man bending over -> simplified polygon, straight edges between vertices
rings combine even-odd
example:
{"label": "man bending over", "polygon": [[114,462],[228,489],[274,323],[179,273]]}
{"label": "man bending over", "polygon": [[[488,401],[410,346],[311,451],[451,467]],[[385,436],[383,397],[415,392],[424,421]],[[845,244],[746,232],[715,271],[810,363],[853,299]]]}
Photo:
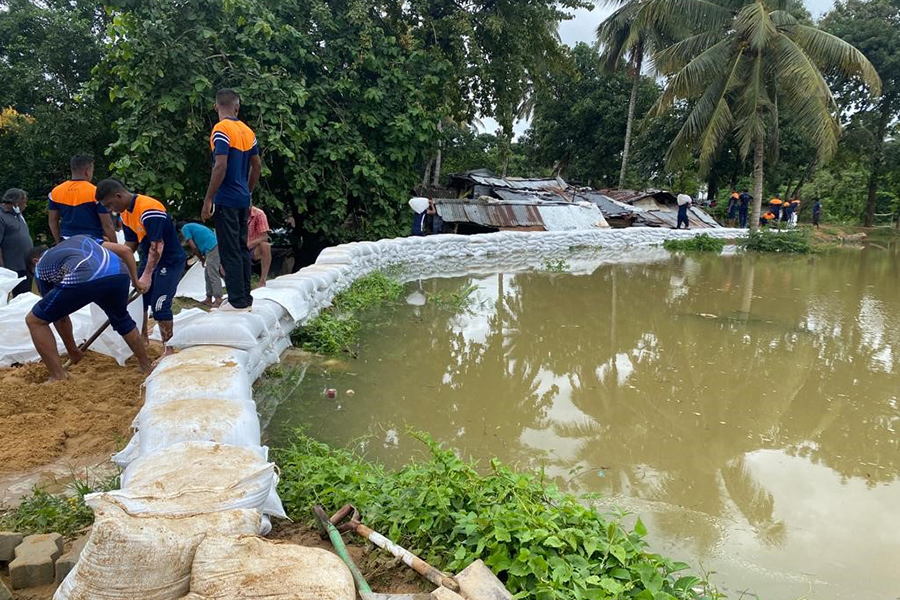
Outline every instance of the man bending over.
{"label": "man bending over", "polygon": [[63,380],[68,376],[62,366],[55,339],[50,327],[51,322],[62,339],[72,364],[80,361],[83,356],[75,341],[69,315],[92,302],[97,304],[106,314],[114,330],[122,336],[137,358],[142,371],[149,374],[151,367],[145,346],[127,310],[130,281],[140,293],[146,290],[146,285],[139,281],[132,251],[127,246],[106,242],[101,245],[85,234],[71,237],[49,250],[44,245],[32,250],[29,262],[43,298],[35,305],[25,320],[35,347],[50,374],[50,381]]}
{"label": "man bending over", "polygon": [[138,250],[141,259],[138,271],[141,283],[149,288],[144,297],[144,315],[142,333],[145,340],[149,340],[149,327],[146,309],[151,308],[155,321],[159,324],[162,340],[165,347],[164,355],[172,353],[167,345],[173,334],[173,314],[171,308],[178,284],[185,267],[186,255],[180,243],[174,223],[160,202],[148,196],[130,193],[117,179],[106,179],[97,184],[96,199],[109,210],[117,212],[121,215],[126,245],[134,251]]}

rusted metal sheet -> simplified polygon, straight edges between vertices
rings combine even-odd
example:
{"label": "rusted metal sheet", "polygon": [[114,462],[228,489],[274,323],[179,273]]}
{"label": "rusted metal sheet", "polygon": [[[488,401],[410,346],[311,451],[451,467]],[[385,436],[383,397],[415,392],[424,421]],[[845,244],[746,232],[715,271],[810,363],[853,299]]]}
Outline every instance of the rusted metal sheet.
{"label": "rusted metal sheet", "polygon": [[537,204],[502,202],[487,202],[480,200],[465,200],[435,199],[436,208],[439,214],[445,222],[472,223],[487,227],[497,228],[540,227],[544,226]]}

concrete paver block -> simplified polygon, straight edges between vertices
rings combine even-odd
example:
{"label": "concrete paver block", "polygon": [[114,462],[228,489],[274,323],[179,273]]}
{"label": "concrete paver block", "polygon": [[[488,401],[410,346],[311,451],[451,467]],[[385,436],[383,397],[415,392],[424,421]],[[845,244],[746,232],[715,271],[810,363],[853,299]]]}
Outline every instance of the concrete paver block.
{"label": "concrete paver block", "polygon": [[477,560],[468,566],[455,577],[460,586],[462,595],[469,600],[512,600],[512,595],[503,584],[481,560]]}
{"label": "concrete paver block", "polygon": [[0,580],[0,600],[14,600],[11,592],[4,583]]}
{"label": "concrete paver block", "polygon": [[50,534],[33,535],[25,537],[22,543],[15,548],[15,558],[9,565],[9,573],[13,590],[50,584],[55,582],[55,562],[61,556],[63,548],[63,540],[61,534],[54,533]]}
{"label": "concrete paver block", "polygon": [[431,592],[431,597],[435,600],[464,600],[460,595],[442,586],[438,588]]}
{"label": "concrete paver block", "polygon": [[[21,534],[13,532],[0,532],[0,562],[10,562],[15,558],[14,551],[15,547],[22,543],[24,536]],[[0,594],[0,598],[2,598],[2,594]]]}
{"label": "concrete paver block", "polygon": [[55,581],[57,586],[61,583],[72,569],[79,558],[82,551],[88,540],[89,535],[84,535],[75,541],[68,552],[59,557],[55,564]]}

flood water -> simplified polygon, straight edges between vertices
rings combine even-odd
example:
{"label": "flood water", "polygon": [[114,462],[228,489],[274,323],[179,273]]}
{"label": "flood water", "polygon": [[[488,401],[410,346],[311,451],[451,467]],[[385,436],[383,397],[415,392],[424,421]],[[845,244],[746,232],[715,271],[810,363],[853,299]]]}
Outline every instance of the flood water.
{"label": "flood water", "polygon": [[[544,469],[571,492],[602,492],[604,505],[638,513],[647,525],[652,549],[708,572],[730,598],[794,599],[798,598],[892,600],[900,597],[900,444],[900,251],[869,247],[817,257],[776,256],[674,257],[645,264],[602,266],[585,275],[544,273],[506,274],[413,282],[406,287],[409,301],[367,315],[357,359],[311,367],[294,397],[280,407],[272,422],[286,428],[303,423],[316,438],[362,450],[371,458],[396,466],[422,453],[422,447],[403,432],[407,425],[430,432],[435,438],[474,458],[498,457],[523,469]],[[465,312],[418,302],[425,296],[456,291],[474,284],[478,303]],[[272,443],[287,440],[287,434],[271,431]],[[324,388],[337,388],[338,398],[327,399]]]}

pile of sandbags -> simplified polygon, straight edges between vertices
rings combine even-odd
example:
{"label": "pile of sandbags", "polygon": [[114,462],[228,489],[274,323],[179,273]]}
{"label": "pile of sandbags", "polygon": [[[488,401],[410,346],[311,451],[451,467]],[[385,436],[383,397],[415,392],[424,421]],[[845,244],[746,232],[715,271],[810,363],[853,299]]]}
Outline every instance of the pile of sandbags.
{"label": "pile of sandbags", "polygon": [[85,499],[96,515],[89,538],[76,564],[54,594],[54,600],[175,600],[188,592],[195,550],[208,535],[252,535],[259,529],[260,517],[258,511],[245,509],[175,516],[133,515],[114,499],[102,494],[89,496]]}
{"label": "pile of sandbags", "polygon": [[210,536],[197,547],[190,580],[190,593],[182,600],[210,600],[227,598],[232,600],[355,600],[356,592],[351,573],[341,560],[331,552],[321,549],[265,540],[249,536]]}

